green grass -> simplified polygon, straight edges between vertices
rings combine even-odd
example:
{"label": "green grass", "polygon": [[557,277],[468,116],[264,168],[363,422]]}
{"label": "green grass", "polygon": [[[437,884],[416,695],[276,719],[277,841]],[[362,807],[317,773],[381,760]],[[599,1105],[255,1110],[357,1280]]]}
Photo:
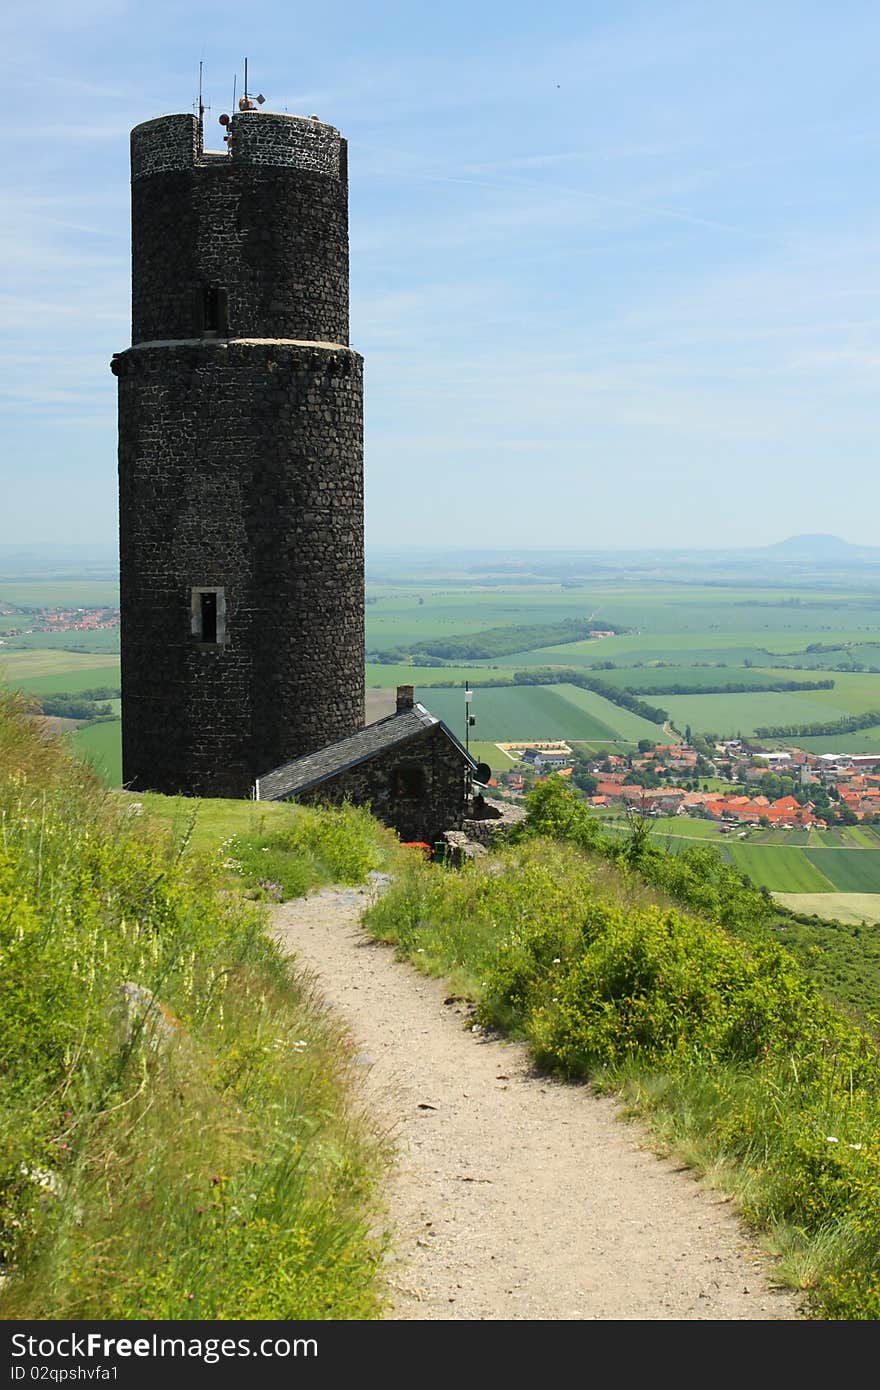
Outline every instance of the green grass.
{"label": "green grass", "polygon": [[[832,1319],[874,1319],[880,1311],[880,1169],[874,1148],[880,1127],[880,1054],[870,1038],[827,1005],[794,959],[762,933],[773,909],[764,899],[718,877],[714,855],[684,867],[667,858],[673,881],[705,897],[706,918],[671,906],[669,895],[643,881],[638,869],[568,844],[538,838],[454,874],[416,864],[368,914],[368,927],[429,973],[442,974],[454,989],[475,999],[477,1021],[528,1041],[537,1065],[616,1095],[649,1125],[666,1151],[707,1176],[777,1253],[776,1279],[809,1292],[812,1315]],[[746,938],[721,931],[716,914],[734,906],[730,893],[743,899],[734,914]],[[558,830],[576,828],[560,804]],[[557,814],[548,802],[543,819]]]}
{"label": "green grass", "polygon": [[119,788],[122,784],[121,723],[117,719],[85,726],[75,731],[70,737],[72,750],[92,766],[99,777],[108,787]]}
{"label": "green grass", "polygon": [[[0,699],[0,941],[4,975],[0,1004],[0,1260],[0,1319],[183,1321],[377,1319],[384,1309],[381,1177],[390,1157],[388,1140],[367,1116],[347,1033],[272,940],[264,910],[237,891],[217,852],[197,856],[127,797],[105,793],[83,766],[16,716],[13,700]],[[387,834],[363,812],[354,813],[358,826],[287,808],[287,814],[265,819],[267,860],[282,848],[323,872],[368,848],[367,863],[386,855]],[[253,837],[242,847],[259,857],[262,845]],[[252,878],[235,871],[254,892]]]}
{"label": "green grass", "polygon": [[239,799],[207,799],[165,796],[157,793],[138,793],[119,791],[116,795],[125,808],[141,808],[150,821],[162,825],[182,850],[183,856],[196,857],[203,855],[218,856],[222,843],[236,836],[259,837],[270,832],[274,825],[290,816],[290,806],[285,803],[261,802]]}

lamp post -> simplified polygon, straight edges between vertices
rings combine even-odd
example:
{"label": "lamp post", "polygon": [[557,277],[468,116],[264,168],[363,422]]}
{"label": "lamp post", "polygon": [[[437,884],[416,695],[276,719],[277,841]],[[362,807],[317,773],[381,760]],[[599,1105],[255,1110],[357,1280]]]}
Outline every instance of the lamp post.
{"label": "lamp post", "polygon": [[470,714],[470,707],[472,700],[473,692],[469,685],[469,681],[466,681],[465,696],[465,723],[466,745],[466,751],[469,752],[469,731],[471,726],[474,721]]}

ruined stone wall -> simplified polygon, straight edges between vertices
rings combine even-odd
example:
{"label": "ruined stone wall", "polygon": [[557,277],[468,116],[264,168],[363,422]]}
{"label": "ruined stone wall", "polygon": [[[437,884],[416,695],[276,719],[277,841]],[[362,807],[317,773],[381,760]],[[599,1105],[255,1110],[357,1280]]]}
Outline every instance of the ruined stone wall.
{"label": "ruined stone wall", "polygon": [[[325,804],[340,804],[346,797],[356,804],[369,804],[373,815],[384,824],[396,829],[402,841],[423,841],[432,845],[441,838],[444,831],[460,827],[468,806],[470,780],[461,754],[436,726],[411,743],[393,749],[323,783],[315,789],[294,798],[298,801]],[[402,769],[409,773],[419,768],[424,776],[424,791],[421,797],[412,799],[395,794],[396,774]]]}
{"label": "ruined stone wall", "polygon": [[[123,780],[137,789],[212,796],[248,796],[258,775],[356,731],[364,722],[362,360],[348,346],[347,205],[345,144],[331,126],[254,113],[237,158],[202,153],[199,123],[187,116],[164,117],[132,132],[133,346],[113,358],[119,387],[120,569],[122,625]],[[211,283],[228,290],[229,330],[198,334],[194,300]],[[205,642],[194,626],[199,590],[218,591],[222,621],[221,640]]]}

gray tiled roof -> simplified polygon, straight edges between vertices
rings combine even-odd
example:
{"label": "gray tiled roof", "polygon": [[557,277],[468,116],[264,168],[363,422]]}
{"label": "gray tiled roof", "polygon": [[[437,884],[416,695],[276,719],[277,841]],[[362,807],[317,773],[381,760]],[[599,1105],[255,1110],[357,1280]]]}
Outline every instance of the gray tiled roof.
{"label": "gray tiled roof", "polygon": [[256,786],[256,798],[260,800],[279,800],[302,792],[379,754],[422,735],[428,730],[439,727],[460,751],[463,759],[474,769],[477,765],[475,759],[468,753],[448,727],[417,702],[411,709],[389,715],[344,739],[273,770],[258,779]]}

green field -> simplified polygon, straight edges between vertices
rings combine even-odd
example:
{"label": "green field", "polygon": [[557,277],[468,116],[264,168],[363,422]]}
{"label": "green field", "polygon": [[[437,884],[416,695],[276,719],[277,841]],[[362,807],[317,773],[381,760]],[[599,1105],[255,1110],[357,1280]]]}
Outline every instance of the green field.
{"label": "green field", "polygon": [[111,787],[120,787],[122,782],[121,723],[117,720],[83,726],[70,736],[72,750],[91,764],[100,777]]}
{"label": "green field", "polygon": [[430,667],[405,664],[393,664],[367,663],[365,670],[365,681],[367,688],[394,688],[400,685],[413,685],[424,689],[433,685],[446,687],[471,683],[476,679],[482,680],[497,679],[501,681],[512,680],[514,668],[506,665],[482,667],[474,666],[456,666]]}
{"label": "green field", "polygon": [[582,756],[590,758],[605,753],[614,752],[622,756],[637,753],[637,744],[631,741],[623,740],[569,740],[573,749]]}
{"label": "green field", "polygon": [[[488,687],[475,690],[470,709],[477,721],[474,732],[484,741],[544,740],[613,740],[661,736],[659,728],[587,691],[566,684],[555,686]],[[462,690],[417,689],[416,698],[463,740],[465,709]]]}
{"label": "green field", "polygon": [[[831,883],[835,890],[846,893],[880,893],[880,849],[829,849],[804,851],[806,856],[823,874]],[[789,889],[787,885],[772,885],[788,891],[813,891],[793,887]]]}
{"label": "green field", "polygon": [[750,692],[728,695],[689,695],[663,696],[662,703],[676,727],[683,730],[689,725],[695,733],[711,732],[721,737],[751,736],[758,727],[773,727],[833,722],[841,717],[841,707],[826,701],[824,697],[835,692],[818,691],[814,692]]}
{"label": "green field", "polygon": [[103,656],[119,653],[120,645],[119,626],[111,628],[89,631],[41,632],[5,638],[1,651],[22,651],[33,650],[82,652]]}
{"label": "green field", "polygon": [[[843,735],[806,737],[788,741],[808,752],[818,753],[833,752],[856,753],[880,753],[880,725],[875,725],[855,733]],[[778,741],[781,747],[784,741]]]}
{"label": "green field", "polygon": [[[833,890],[835,886],[816,864],[810,851],[794,847],[736,843],[726,843],[725,850],[730,862],[742,873],[748,876],[755,885],[775,891],[817,893]],[[816,852],[824,858],[833,851]]]}
{"label": "green field", "polygon": [[631,666],[594,672],[597,677],[611,686],[630,690],[637,694],[643,691],[665,691],[672,686],[684,686],[697,687],[729,684],[750,686],[755,689],[770,688],[781,682],[799,680],[837,679],[831,675],[738,665],[651,665]]}
{"label": "green field", "polygon": [[53,577],[45,579],[18,579],[4,578],[0,583],[0,603],[16,607],[34,608],[115,607],[119,602],[119,584],[114,580],[97,580]]}
{"label": "green field", "polygon": [[652,841],[669,850],[681,850],[696,844],[709,844],[717,848],[722,857],[758,885],[776,893],[824,894],[829,893],[880,893],[880,840],[872,830],[860,827],[846,827],[838,829],[785,832],[781,844],[779,831],[750,829],[744,839],[739,838],[741,831],[723,835],[715,823],[688,817],[659,818],[652,823]]}
{"label": "green field", "polygon": [[484,762],[488,764],[494,773],[502,771],[509,771],[518,767],[518,760],[499,749],[496,744],[491,742],[470,740],[469,749],[472,756],[479,762]]}
{"label": "green field", "polygon": [[[105,656],[97,660],[94,655],[55,650],[10,652],[0,647],[0,676],[7,684],[39,693],[53,693],[58,690],[77,690],[105,684],[119,685],[119,661]],[[61,683],[50,686],[36,682],[62,675]],[[78,686],[69,682],[80,676],[84,683]],[[105,674],[111,671],[115,674],[112,680]]]}
{"label": "green field", "polygon": [[8,683],[38,696],[54,694],[61,692],[78,693],[84,690],[103,687],[120,688],[120,670],[118,660],[115,664],[96,666],[90,664],[61,674],[26,676],[20,676]]}

